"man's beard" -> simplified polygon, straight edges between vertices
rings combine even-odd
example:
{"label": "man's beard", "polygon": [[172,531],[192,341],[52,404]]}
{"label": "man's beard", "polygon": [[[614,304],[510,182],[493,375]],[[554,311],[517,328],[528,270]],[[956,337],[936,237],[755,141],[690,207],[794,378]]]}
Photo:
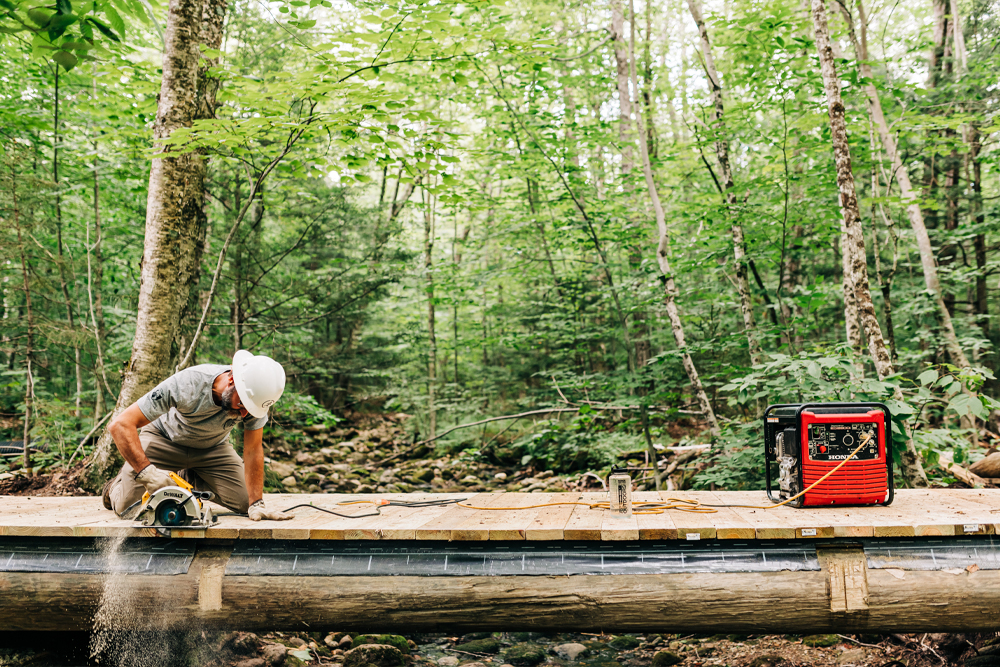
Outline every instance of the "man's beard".
{"label": "man's beard", "polygon": [[223,408],[229,417],[238,418],[242,416],[240,410],[232,410],[233,400],[237,392],[234,386],[229,385],[224,389],[220,397],[223,405]]}

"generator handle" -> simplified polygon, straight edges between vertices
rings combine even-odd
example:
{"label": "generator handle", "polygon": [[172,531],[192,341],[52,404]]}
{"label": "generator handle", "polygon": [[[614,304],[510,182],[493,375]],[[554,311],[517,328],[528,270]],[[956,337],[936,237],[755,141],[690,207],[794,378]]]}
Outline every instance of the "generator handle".
{"label": "generator handle", "polygon": [[[816,407],[833,408],[876,408],[883,412],[885,419],[884,427],[887,431],[884,435],[886,440],[886,456],[888,481],[888,496],[885,502],[876,504],[886,506],[892,503],[894,496],[894,481],[892,439],[892,414],[885,404],[878,402],[834,402],[832,403],[811,403],[801,404],[796,411],[795,422],[796,435],[797,441],[801,441],[801,433],[799,433],[799,426],[802,412],[807,409]],[[770,498],[770,487],[767,492]]]}
{"label": "generator handle", "polygon": [[768,418],[773,410],[790,407],[795,407],[799,404],[774,404],[768,406],[763,415],[763,420],[765,431],[764,437],[765,463],[765,475],[766,491],[768,499],[775,503],[780,502],[780,499],[774,496],[772,492],[772,485],[770,463],[776,460],[769,453],[769,439],[767,433],[769,426]]}

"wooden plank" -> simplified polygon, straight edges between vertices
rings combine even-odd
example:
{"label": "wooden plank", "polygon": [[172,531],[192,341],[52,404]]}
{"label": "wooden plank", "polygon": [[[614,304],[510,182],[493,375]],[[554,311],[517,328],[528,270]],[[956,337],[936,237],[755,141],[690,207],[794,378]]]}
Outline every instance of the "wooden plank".
{"label": "wooden plank", "polygon": [[[786,521],[783,515],[795,510],[784,507],[772,509],[761,509],[746,507],[735,507],[731,510],[755,529],[755,539],[793,539],[797,536],[795,528]],[[772,505],[763,491],[747,491],[743,492],[728,492],[722,497],[727,504],[735,505],[766,506]]]}
{"label": "wooden plank", "polygon": [[[456,541],[489,541],[489,527],[493,521],[501,519],[500,513],[507,510],[485,510],[480,510],[456,526],[452,529],[450,539]],[[499,492],[482,494],[486,497],[474,504],[480,507],[509,507],[514,500],[512,496],[524,494],[510,494]]]}
{"label": "wooden plank", "polygon": [[[692,511],[681,509],[669,509],[668,512],[678,534],[677,539],[691,541],[716,538],[717,532],[714,522],[715,513],[710,512]],[[661,491],[659,494],[661,502],[670,503],[682,503],[687,500],[694,500],[697,494],[689,491]]]}
{"label": "wooden plank", "polygon": [[[636,515],[636,520],[640,540],[674,540],[678,538],[678,530],[672,519],[670,512],[665,512],[661,514]],[[652,491],[644,491],[633,494],[633,502],[661,502],[660,492]]]}
{"label": "wooden plank", "polygon": [[[521,510],[494,512],[495,516],[489,517],[485,525],[489,531],[489,540],[494,541],[512,540],[516,541],[525,540],[528,527],[540,512],[551,509],[559,509],[559,505],[555,507],[539,507]],[[507,493],[502,498],[514,501],[508,506],[517,507],[546,504],[558,501],[558,497],[554,497],[552,493]]]}
{"label": "wooden plank", "polygon": [[[745,520],[731,508],[718,507],[716,513],[709,516],[716,530],[716,539],[754,539],[756,535],[755,527]],[[700,492],[694,497],[704,503],[715,505],[724,505],[727,501],[716,492]]]}
{"label": "wooden plank", "polygon": [[[455,526],[465,522],[476,514],[477,510],[454,506],[447,511],[429,520],[415,524],[414,539],[419,540],[451,540],[452,531]],[[479,493],[470,496],[465,504],[481,506],[483,502],[491,498],[493,494]]]}
{"label": "wooden plank", "polygon": [[[585,505],[576,505],[564,528],[564,540],[576,540],[599,541],[601,537],[601,528],[605,514],[609,514],[611,510],[599,509],[593,509]],[[607,492],[589,492],[581,495],[580,502],[587,503],[595,503],[607,501]]]}
{"label": "wooden plank", "polygon": [[[564,539],[564,529],[576,505],[570,504],[541,508],[525,529],[524,539],[528,541],[537,541],[560,540]],[[558,494],[553,498],[566,503],[577,502],[582,494]]]}
{"label": "wooden plank", "polygon": [[[367,539],[399,540],[414,540],[416,525],[430,520],[443,514],[453,508],[452,503],[434,506],[424,507],[389,507],[381,519],[369,526],[368,531],[373,535]],[[424,494],[399,494],[388,499],[393,500],[398,500],[411,502],[452,500],[468,498],[468,494]]]}
{"label": "wooden plank", "polygon": [[[308,539],[330,540],[346,540],[349,531],[357,531],[362,530],[366,523],[378,516],[367,516],[373,512],[375,506],[368,502],[358,501],[378,501],[384,497],[376,494],[355,494],[347,496],[339,502],[356,502],[360,504],[342,505],[334,503],[326,504],[314,503],[345,515],[344,517],[323,514],[323,520],[311,525],[309,532]],[[241,529],[241,539],[245,532]]]}

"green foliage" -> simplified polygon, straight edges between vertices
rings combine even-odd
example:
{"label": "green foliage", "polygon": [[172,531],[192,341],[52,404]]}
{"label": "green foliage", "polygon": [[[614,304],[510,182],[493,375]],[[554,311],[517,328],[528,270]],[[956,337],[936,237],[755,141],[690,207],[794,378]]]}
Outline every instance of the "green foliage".
{"label": "green foliage", "polygon": [[549,420],[540,424],[534,434],[512,445],[522,453],[520,462],[522,466],[533,465],[537,468],[550,469],[559,473],[607,469],[617,460],[618,454],[624,451],[633,451],[644,446],[640,437],[623,430],[608,430],[603,416],[591,411],[586,414],[582,413],[569,421]]}
{"label": "green foliage", "polygon": [[304,395],[294,391],[285,391],[279,403],[272,410],[271,419],[278,424],[303,426],[314,425],[321,425],[331,428],[343,420],[327,409],[320,405],[315,397],[308,395]]}

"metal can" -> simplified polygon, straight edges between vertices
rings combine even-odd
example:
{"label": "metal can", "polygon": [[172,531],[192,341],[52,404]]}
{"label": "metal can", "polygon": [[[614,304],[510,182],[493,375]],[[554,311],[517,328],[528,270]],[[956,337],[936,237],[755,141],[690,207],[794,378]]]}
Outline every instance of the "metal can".
{"label": "metal can", "polygon": [[631,477],[625,473],[614,473],[609,478],[609,502],[612,513],[622,516],[629,517],[633,516]]}

